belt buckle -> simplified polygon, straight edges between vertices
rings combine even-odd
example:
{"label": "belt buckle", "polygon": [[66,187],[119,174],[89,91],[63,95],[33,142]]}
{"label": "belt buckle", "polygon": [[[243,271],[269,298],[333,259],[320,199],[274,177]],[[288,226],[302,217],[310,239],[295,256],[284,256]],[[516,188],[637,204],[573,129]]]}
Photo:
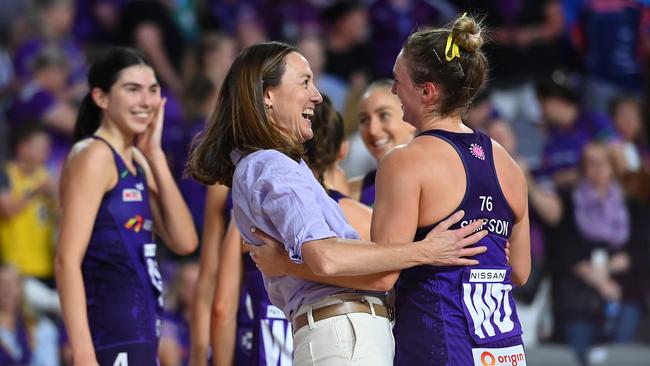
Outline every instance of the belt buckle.
{"label": "belt buckle", "polygon": [[391,322],[395,320],[395,310],[393,306],[388,304],[386,304],[386,306],[389,318],[389,322],[390,320]]}

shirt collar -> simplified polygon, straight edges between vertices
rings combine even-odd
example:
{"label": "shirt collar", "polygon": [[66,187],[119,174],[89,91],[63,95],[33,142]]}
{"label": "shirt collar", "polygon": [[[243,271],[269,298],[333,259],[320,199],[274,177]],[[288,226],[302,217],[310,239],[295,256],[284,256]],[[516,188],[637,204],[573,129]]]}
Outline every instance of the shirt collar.
{"label": "shirt collar", "polygon": [[232,163],[236,166],[241,159],[242,157],[242,152],[240,149],[236,148],[237,149],[233,149],[230,153],[230,156]]}

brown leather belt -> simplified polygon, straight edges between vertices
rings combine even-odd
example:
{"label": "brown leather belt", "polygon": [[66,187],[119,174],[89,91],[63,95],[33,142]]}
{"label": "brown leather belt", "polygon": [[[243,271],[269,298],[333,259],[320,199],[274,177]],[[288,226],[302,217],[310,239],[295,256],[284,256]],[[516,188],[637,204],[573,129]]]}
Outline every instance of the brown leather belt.
{"label": "brown leather belt", "polygon": [[[352,300],[339,303],[312,310],[313,320],[315,322],[337,316],[352,313],[361,313],[372,314],[371,306],[373,307],[376,315],[392,320],[393,318],[393,311],[392,307],[374,303],[371,305],[367,301],[359,300]],[[309,323],[307,313],[304,313],[295,317],[292,323],[294,333],[301,328]]]}

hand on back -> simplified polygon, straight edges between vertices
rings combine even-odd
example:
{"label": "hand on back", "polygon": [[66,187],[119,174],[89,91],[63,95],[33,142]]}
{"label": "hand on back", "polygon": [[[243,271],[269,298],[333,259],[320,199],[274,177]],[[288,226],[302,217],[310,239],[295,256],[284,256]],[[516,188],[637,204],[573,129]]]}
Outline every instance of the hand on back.
{"label": "hand on back", "polygon": [[424,240],[417,243],[425,249],[424,252],[430,264],[437,266],[460,266],[475,265],[479,263],[476,259],[469,259],[488,250],[485,246],[469,247],[474,244],[487,235],[487,230],[479,230],[483,224],[483,220],[477,220],[461,228],[454,230],[448,228],[461,220],[465,213],[462,210],[455,213],[431,230]]}

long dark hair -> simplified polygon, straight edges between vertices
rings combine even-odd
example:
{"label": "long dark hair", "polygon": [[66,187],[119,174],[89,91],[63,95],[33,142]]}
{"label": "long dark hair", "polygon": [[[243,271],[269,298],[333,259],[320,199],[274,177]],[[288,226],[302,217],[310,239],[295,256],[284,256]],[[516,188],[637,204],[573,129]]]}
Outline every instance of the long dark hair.
{"label": "long dark hair", "polygon": [[134,49],[122,47],[117,47],[109,50],[96,62],[92,65],[88,73],[88,85],[90,90],[83,100],[80,106],[75,125],[73,137],[75,142],[91,135],[96,131],[100,124],[102,115],[102,111],[95,103],[91,95],[93,88],[98,88],[108,94],[113,84],[117,81],[122,70],[131,66],[138,65],[152,66],[150,64],[142,53]]}
{"label": "long dark hair", "polygon": [[220,90],[216,106],[206,128],[194,139],[186,172],[198,181],[207,184],[218,182],[231,187],[235,167],[230,157],[231,152],[237,148],[243,155],[262,149],[275,149],[297,161],[303,156],[303,147],[281,128],[271,121],[267,116],[264,105],[264,93],[267,89],[279,86],[286,69],[286,56],[297,50],[292,46],[278,42],[267,42],[248,47],[241,52],[234,61]]}

